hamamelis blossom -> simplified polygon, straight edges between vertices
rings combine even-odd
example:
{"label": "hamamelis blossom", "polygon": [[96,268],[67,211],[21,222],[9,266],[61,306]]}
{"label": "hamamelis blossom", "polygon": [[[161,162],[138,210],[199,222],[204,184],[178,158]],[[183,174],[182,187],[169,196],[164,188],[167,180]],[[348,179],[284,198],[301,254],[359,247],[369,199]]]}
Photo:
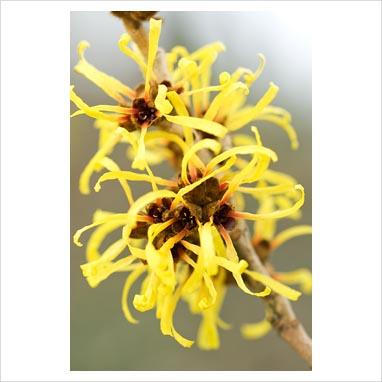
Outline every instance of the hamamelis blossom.
{"label": "hamamelis blossom", "polygon": [[[100,130],[100,138],[99,153],[111,152],[116,144],[124,140],[131,145],[135,153],[132,165],[134,169],[146,169],[149,174],[145,153],[145,138],[148,130],[165,120],[183,127],[187,145],[192,144],[192,128],[220,138],[226,134],[227,130],[224,126],[211,120],[197,118],[189,114],[178,93],[183,93],[182,84],[176,83],[172,84],[167,81],[159,81],[155,73],[154,68],[161,28],[161,20],[150,19],[149,44],[147,61],[133,43],[129,48],[131,37],[127,34],[123,34],[119,41],[119,47],[122,52],[137,63],[144,76],[144,84],[138,85],[136,89],[132,89],[118,80],[102,72],[89,63],[85,57],[85,51],[90,44],[83,40],[78,46],[79,61],[74,70],[83,75],[99,87],[117,103],[113,105],[105,105],[89,106],[74,92],[74,86],[71,87],[70,96],[72,102],[80,109],[71,115],[72,117],[83,114],[96,119],[96,125]],[[126,128],[125,140],[121,135],[112,134],[120,127]],[[80,189],[84,194],[89,193],[89,189],[83,183]],[[92,161],[94,170],[103,165]],[[132,132],[139,132],[138,136]]]}
{"label": "hamamelis blossom", "polygon": [[[255,214],[236,210],[231,199],[244,184],[252,186],[261,179],[271,162],[277,160],[276,153],[260,144],[240,146],[221,152],[221,144],[213,139],[206,138],[197,142],[183,155],[179,178],[167,180],[153,175],[140,174],[130,171],[113,170],[105,173],[98,180],[94,188],[99,191],[103,182],[117,179],[125,189],[130,181],[143,181],[151,183],[155,190],[133,200],[127,213],[115,214],[100,212],[94,217],[93,223],[77,231],[74,237],[75,243],[81,246],[80,237],[83,232],[91,228],[96,228],[89,239],[87,247],[87,263],[80,267],[90,286],[94,287],[116,272],[129,272],[122,294],[122,309],[127,319],[133,323],[137,323],[128,306],[129,291],[138,278],[144,274],[140,292],[132,298],[135,309],[142,312],[155,309],[162,333],[171,336],[183,346],[188,347],[194,342],[183,337],[174,327],[173,316],[178,302],[181,298],[188,302],[191,312],[203,316],[197,337],[199,346],[205,349],[216,349],[219,345],[218,328],[228,328],[218,315],[224,298],[226,277],[232,277],[242,292],[262,298],[274,292],[296,301],[300,293],[272,278],[248,269],[248,262],[239,258],[229,234],[239,218],[257,221],[267,219],[278,219],[289,216],[299,210],[304,202],[304,188],[300,185],[292,185],[285,192],[296,192],[299,196],[293,206],[268,212]],[[118,228],[121,232],[121,237],[100,254],[99,247],[107,235]],[[200,150],[211,150],[215,155],[208,163],[204,163],[198,155]],[[263,285],[263,290],[257,292],[250,289],[245,282],[245,277]],[[238,170],[233,170],[242,156],[250,156],[244,167]],[[275,189],[271,186],[261,188],[262,194],[273,193]],[[138,245],[136,240],[143,240],[143,246]]]}
{"label": "hamamelis blossom", "polygon": [[[98,171],[104,167],[100,160],[94,160],[111,153],[116,145],[121,142],[128,143],[133,168],[143,170],[150,174],[149,164],[156,164],[166,159],[175,160],[173,152],[167,146],[172,140],[148,139],[148,132],[156,133],[155,126],[165,127],[165,120],[182,128],[186,150],[192,146],[194,139],[194,130],[199,131],[202,136],[221,138],[229,131],[235,131],[251,122],[259,120],[276,124],[287,132],[293,148],[298,148],[297,136],[291,124],[291,116],[285,109],[270,105],[278,92],[278,87],[272,83],[262,98],[254,106],[244,106],[249,90],[262,73],[265,63],[264,55],[259,55],[260,65],[255,71],[240,67],[231,74],[222,71],[219,76],[219,84],[211,85],[211,68],[219,53],[225,50],[225,46],[220,42],[208,44],[191,53],[184,47],[176,46],[166,55],[170,81],[158,79],[154,69],[161,29],[161,20],[150,19],[149,43],[147,59],[145,59],[127,33],[123,34],[119,41],[119,49],[138,65],[144,77],[144,82],[133,89],[114,78],[102,72],[89,63],[85,57],[85,51],[90,45],[85,41],[80,42],[78,49],[80,59],[74,70],[83,75],[99,87],[114,100],[115,104],[105,105],[89,106],[71,89],[71,101],[80,109],[71,116],[84,114],[96,120],[95,127],[99,129],[99,150],[90,161],[80,184],[80,191],[85,194],[89,193],[88,179],[94,171]],[[126,129],[126,134],[114,134],[119,127]],[[146,146],[150,149],[146,156]]]}
{"label": "hamamelis blossom", "polygon": [[[193,110],[194,115],[199,116],[204,119],[221,123],[231,132],[236,131],[255,121],[265,121],[279,126],[287,135],[294,150],[299,146],[297,134],[291,123],[292,118],[289,112],[282,108],[271,104],[277,95],[279,90],[278,86],[271,82],[267,91],[256,104],[252,105],[246,103],[251,88],[261,75],[265,66],[265,55],[259,54],[259,67],[254,71],[246,68],[240,67],[232,73],[222,72],[219,77],[220,85],[211,85],[211,67],[220,52],[225,51],[225,47],[220,41],[205,46],[194,52],[190,53],[182,46],[175,47],[167,56],[168,66],[173,72],[173,78],[186,86],[189,90],[180,94],[178,98],[186,104],[187,108]],[[179,66],[174,69],[175,62]]]}

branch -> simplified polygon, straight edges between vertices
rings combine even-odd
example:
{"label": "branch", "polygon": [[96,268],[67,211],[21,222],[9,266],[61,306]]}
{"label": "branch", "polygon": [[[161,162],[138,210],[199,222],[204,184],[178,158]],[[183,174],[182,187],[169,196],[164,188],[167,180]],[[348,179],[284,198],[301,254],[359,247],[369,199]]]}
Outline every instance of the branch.
{"label": "branch", "polygon": [[[269,320],[273,327],[286,342],[306,361],[310,368],[312,367],[312,342],[302,325],[297,318],[293,310],[290,301],[280,295],[272,294],[264,298],[266,304],[269,312]],[[269,273],[261,261],[252,244],[247,224],[244,220],[239,220],[236,227],[230,234],[235,246],[241,257],[249,263],[250,268],[269,277]],[[142,21],[146,20],[154,14],[156,12],[111,12],[122,19],[128,32],[141,51],[144,56],[147,57],[148,41],[147,34],[142,25]],[[160,48],[157,55],[154,70],[159,82],[170,79],[166,64],[164,51]],[[232,145],[231,137],[227,135],[222,140],[223,151],[229,149]],[[149,17],[136,14],[151,13]],[[210,156],[210,153],[204,153]]]}

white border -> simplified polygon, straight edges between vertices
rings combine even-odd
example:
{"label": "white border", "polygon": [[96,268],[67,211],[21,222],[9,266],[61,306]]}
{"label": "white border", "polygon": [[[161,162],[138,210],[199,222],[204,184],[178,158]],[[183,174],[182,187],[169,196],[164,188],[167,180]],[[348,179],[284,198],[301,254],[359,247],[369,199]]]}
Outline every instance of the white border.
{"label": "white border", "polygon": [[1,269],[2,331],[2,381],[51,381],[194,380],[256,380],[267,381],[380,380],[381,338],[380,322],[381,316],[380,178],[381,32],[381,4],[376,2],[219,2],[219,10],[249,11],[264,10],[279,11],[297,27],[302,21],[313,33],[314,145],[313,195],[314,237],[314,371],[307,372],[69,372],[69,212],[69,167],[68,98],[65,89],[69,83],[69,10],[151,9],[170,10],[216,10],[217,2],[105,2],[101,1],[53,2],[28,2],[2,2],[1,29],[2,63],[1,167],[2,177],[2,265]]}

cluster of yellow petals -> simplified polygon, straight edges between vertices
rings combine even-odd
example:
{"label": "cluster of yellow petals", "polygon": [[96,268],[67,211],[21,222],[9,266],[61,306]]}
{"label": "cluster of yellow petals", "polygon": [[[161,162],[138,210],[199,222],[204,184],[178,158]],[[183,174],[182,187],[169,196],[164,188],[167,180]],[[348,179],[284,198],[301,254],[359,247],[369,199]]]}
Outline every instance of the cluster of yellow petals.
{"label": "cluster of yellow petals", "polygon": [[[198,345],[205,350],[219,348],[218,328],[226,329],[230,326],[219,317],[226,289],[225,278],[230,274],[244,293],[262,298],[272,293],[277,293],[296,301],[301,293],[284,284],[299,284],[305,293],[309,288],[309,276],[306,272],[278,273],[271,277],[249,270],[247,261],[240,259],[226,229],[214,224],[212,218],[208,221],[197,221],[198,244],[187,240],[187,231],[183,230],[172,236],[159,246],[155,245],[156,238],[174,223],[174,217],[162,223],[150,224],[145,241],[130,238],[132,231],[141,222],[153,222],[143,213],[149,204],[165,198],[172,198],[171,210],[183,206],[189,207],[186,195],[213,177],[228,185],[220,203],[234,200],[237,206],[232,216],[236,219],[255,220],[255,234],[270,241],[275,249],[290,238],[309,233],[309,227],[298,226],[275,235],[276,220],[286,217],[298,218],[304,201],[304,188],[291,178],[268,168],[271,163],[277,161],[276,153],[263,145],[257,128],[253,127],[254,137],[239,134],[234,136],[235,147],[224,151],[219,140],[231,131],[235,131],[257,120],[274,123],[286,132],[294,149],[298,147],[298,140],[288,112],[271,104],[278,92],[278,87],[272,83],[261,99],[254,106],[245,106],[249,90],[263,71],[265,59],[261,54],[257,71],[241,68],[232,73],[224,72],[219,75],[219,84],[211,85],[211,68],[219,53],[226,49],[221,42],[209,44],[190,54],[184,47],[175,47],[167,55],[167,64],[173,82],[171,87],[157,83],[154,67],[161,29],[161,20],[150,19],[148,56],[146,61],[127,33],[121,36],[119,47],[122,52],[137,63],[144,77],[144,98],[148,101],[155,88],[155,98],[151,100],[155,106],[158,118],[152,126],[143,126],[140,131],[129,131],[120,125],[132,112],[132,101],[139,96],[137,91],[100,71],[87,62],[84,53],[89,44],[81,41],[78,48],[79,62],[74,69],[104,90],[117,104],[89,106],[71,89],[71,100],[79,108],[72,116],[84,114],[95,119],[95,126],[99,131],[99,146],[80,176],[80,192],[89,194],[92,174],[105,170],[93,187],[97,193],[105,181],[118,180],[130,205],[126,213],[114,213],[98,210],[94,215],[92,223],[77,231],[74,236],[75,244],[81,246],[80,236],[89,229],[94,229],[87,241],[86,250],[87,263],[81,266],[82,272],[92,288],[117,272],[128,272],[122,293],[122,309],[126,319],[132,323],[138,322],[131,312],[128,301],[131,287],[142,276],[141,289],[132,299],[133,307],[140,312],[155,309],[162,333],[171,336],[183,346],[190,347],[194,342],[182,336],[175,328],[173,317],[180,298],[188,302],[191,312],[203,316],[197,337]],[[165,179],[155,175],[150,167],[175,158],[168,144],[175,145],[181,154],[180,177],[184,186],[177,189],[177,179]],[[132,168],[144,172],[124,171],[109,157],[117,144],[128,144],[127,156],[132,160]],[[271,324],[264,323],[255,327],[249,323],[242,331],[248,337],[257,338],[260,333],[265,334]],[[131,187],[131,182],[148,182],[153,190],[135,199]],[[259,209],[256,214],[244,212],[244,195],[251,195],[259,201]],[[151,128],[165,120],[180,127],[184,137],[172,132]],[[120,231],[120,238],[104,250],[100,250],[106,238],[115,231]],[[265,287],[259,292],[254,292],[245,283],[245,278],[261,283]],[[212,160],[205,164],[198,152],[207,149],[215,154]],[[180,243],[184,249],[178,262],[174,263],[172,249]],[[208,134],[209,138],[195,140],[195,131]]]}

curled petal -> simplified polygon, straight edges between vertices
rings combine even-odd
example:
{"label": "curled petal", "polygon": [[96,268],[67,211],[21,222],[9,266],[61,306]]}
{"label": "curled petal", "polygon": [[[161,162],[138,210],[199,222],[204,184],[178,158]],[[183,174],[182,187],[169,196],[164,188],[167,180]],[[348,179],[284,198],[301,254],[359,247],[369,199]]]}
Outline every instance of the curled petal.
{"label": "curled petal", "polygon": [[269,114],[265,113],[261,113],[256,119],[257,120],[270,122],[278,126],[285,131],[291,143],[291,147],[293,150],[297,150],[299,146],[298,137],[295,129],[294,128],[287,119],[285,119],[276,115]]}
{"label": "curled petal", "polygon": [[112,222],[116,223],[125,224],[128,218],[128,214],[124,213],[120,214],[114,214],[104,217],[106,218],[96,220],[95,222],[80,229],[76,231],[76,232],[73,237],[73,241],[77,246],[82,247],[83,245],[79,240],[83,232],[84,232],[92,228],[105,223]]}
{"label": "curled petal", "polygon": [[118,228],[123,226],[124,221],[110,221],[112,222],[105,223],[98,227],[94,231],[91,235],[88,241],[86,249],[86,258],[89,263],[100,258],[101,255],[99,251],[99,248],[107,235],[112,232]]}
{"label": "curled petal", "polygon": [[245,270],[244,273],[246,274],[254,280],[257,281],[270,288],[272,292],[279,294],[291,300],[295,301],[301,296],[301,292],[295,290],[277,281],[270,277],[254,271]]}
{"label": "curled petal", "polygon": [[164,85],[159,85],[158,88],[158,92],[154,102],[155,103],[155,107],[158,109],[161,114],[168,114],[172,111],[173,107],[171,103],[166,99],[167,89],[168,88]]}
{"label": "curled petal", "polygon": [[161,31],[161,27],[162,21],[151,18],[150,21],[149,40],[148,55],[146,72],[145,85],[145,95],[147,98],[149,94],[150,82],[153,75],[153,69],[156,56],[158,48],[159,39]]}
{"label": "curled petal", "polygon": [[300,198],[292,207],[280,210],[272,211],[267,213],[263,213],[255,214],[243,212],[236,212],[232,213],[232,217],[245,219],[249,220],[268,219],[278,219],[289,216],[293,214],[301,208],[304,203],[305,194],[304,189],[301,185],[295,185],[295,189],[300,191]]}
{"label": "curled petal", "polygon": [[254,107],[245,108],[239,111],[232,115],[232,116],[227,122],[226,127],[231,131],[236,130],[244,126],[253,120],[256,119],[266,106],[267,106],[273,101],[277,94],[279,89],[275,84],[271,82],[268,90],[267,91]]}
{"label": "curled petal", "polygon": [[127,33],[123,33],[118,43],[119,49],[127,56],[134,60],[139,67],[141,71],[145,74],[147,70],[147,66],[141,54],[129,48],[128,45],[131,40],[131,38]]}
{"label": "curled petal", "polygon": [[106,120],[113,122],[119,121],[120,115],[114,115],[106,114],[101,111],[102,109],[95,107],[91,107],[84,102],[74,91],[74,86],[71,86],[70,91],[70,99],[79,109],[80,110],[72,114],[72,118],[73,117],[80,114],[85,114],[90,117],[92,118]]}
{"label": "curled petal", "polygon": [[255,145],[245,146],[235,147],[231,149],[227,150],[213,158],[206,166],[205,174],[209,173],[212,169],[220,163],[235,155],[246,155],[258,153],[270,157],[273,161],[277,161],[277,156],[275,152],[267,148],[261,146]]}
{"label": "curled petal", "polygon": [[258,339],[264,336],[270,332],[272,328],[272,327],[271,323],[267,320],[265,319],[261,321],[256,323],[250,324],[246,324],[241,327],[241,332],[244,338],[249,339]]}
{"label": "curled petal", "polygon": [[78,54],[80,58],[79,62],[74,68],[75,71],[83,75],[92,82],[99,87],[108,95],[119,103],[124,104],[126,103],[125,96],[131,99],[135,98],[135,92],[127,86],[115,78],[104,73],[95,68],[93,65],[89,64],[85,58],[84,53],[86,49],[90,46],[88,42],[84,41],[81,41],[78,46]]}
{"label": "curled petal", "polygon": [[243,193],[248,194],[249,194],[259,199],[267,196],[271,196],[279,194],[284,194],[295,190],[295,189],[294,185],[286,184],[281,184],[283,185],[279,185],[264,187],[248,187],[240,186],[237,190]]}
{"label": "curled petal", "polygon": [[220,138],[224,137],[227,131],[224,126],[216,122],[200,118],[185,116],[175,116],[165,115],[165,118],[170,122],[177,124],[181,126],[190,128],[202,131]]}
{"label": "curled petal", "polygon": [[[167,93],[167,97],[175,109],[177,115],[180,116],[189,116],[188,110],[180,95],[176,92],[175,91],[171,91]],[[186,143],[188,146],[192,146],[193,142],[193,136],[191,128],[187,127],[184,127],[184,134]]]}
{"label": "curled petal", "polygon": [[281,232],[273,239],[272,244],[272,248],[276,248],[283,244],[285,242],[291,239],[299,236],[312,234],[312,227],[308,225],[301,225],[299,226],[295,226],[285,230]]}
{"label": "curled petal", "polygon": [[96,167],[113,149],[117,143],[121,141],[122,137],[121,130],[124,130],[121,128],[119,128],[113,132],[105,143],[97,152],[88,163],[83,171],[80,176],[79,187],[81,193],[86,194],[90,194],[89,182],[90,178]]}
{"label": "curled petal", "polygon": [[228,86],[218,94],[215,97],[209,106],[209,107],[204,116],[204,119],[210,120],[214,120],[226,97],[228,97],[230,94],[240,90],[246,95],[247,95],[249,91],[247,86],[243,83],[239,82],[237,82]]}
{"label": "curled petal", "polygon": [[160,177],[155,176],[153,177],[149,175],[136,173],[129,171],[111,171],[102,175],[98,180],[94,188],[97,193],[101,188],[101,184],[105,181],[117,179],[120,180],[141,181],[150,182],[154,181],[156,184],[169,187],[174,187],[176,184],[176,182],[164,179]]}
{"label": "curled petal", "polygon": [[264,69],[265,65],[265,57],[262,53],[258,54],[259,60],[259,64],[255,72],[252,72],[251,70],[244,68],[239,68],[233,73],[232,77],[233,81],[238,81],[242,75],[244,79],[247,86],[250,87],[261,75]]}
{"label": "curled petal", "polygon": [[216,257],[216,261],[218,265],[226,269],[231,272],[236,281],[239,288],[243,290],[245,293],[259,297],[265,297],[271,293],[271,289],[266,285],[264,290],[260,292],[252,292],[245,284],[243,280],[242,275],[245,271],[248,266],[248,262],[241,260],[237,263],[221,257]]}
{"label": "curled petal", "polygon": [[179,286],[174,294],[166,296],[166,299],[163,306],[161,316],[161,330],[164,335],[168,335],[172,336],[175,340],[183,346],[187,348],[193,345],[194,341],[189,340],[182,336],[174,327],[173,320],[173,316],[178,302],[181,295],[181,286]]}
{"label": "curled petal", "polygon": [[278,272],[273,274],[272,277],[281,282],[285,283],[289,285],[299,285],[301,291],[305,294],[310,294],[312,289],[312,275],[309,270],[304,268],[300,268],[290,272]]}
{"label": "curled petal", "polygon": [[[129,265],[136,260],[135,256],[130,255],[115,262],[112,262],[102,258],[93,262],[81,265],[81,269],[83,273],[83,275],[87,280],[90,286],[93,288],[99,285],[99,283],[107,278],[112,274],[124,268]],[[118,253],[118,254],[113,253],[113,257],[117,256],[120,252],[119,253],[120,248],[117,250],[113,248],[113,252],[114,251]],[[115,245],[124,246],[126,245],[121,242],[116,242]]]}
{"label": "curled petal", "polygon": [[[120,169],[118,165],[111,159],[107,157],[104,157],[100,162],[100,164],[108,170],[113,172],[117,172],[121,170]],[[134,201],[131,189],[127,182],[123,179],[118,179],[129,203],[131,205]],[[95,191],[98,192],[96,188],[96,185],[95,187]],[[99,181],[100,183],[100,180],[98,180],[97,185]]]}
{"label": "curled petal", "polygon": [[132,315],[129,309],[128,304],[128,300],[129,292],[132,286],[142,273],[145,271],[146,267],[145,265],[141,265],[141,266],[137,268],[132,272],[129,275],[126,280],[122,291],[122,295],[121,302],[122,310],[126,318],[129,322],[135,324],[139,322],[132,316]]}
{"label": "curled petal", "polygon": [[[209,149],[213,151],[215,155],[219,152],[221,148],[221,144],[217,141],[212,139],[203,139],[195,144],[184,154],[181,165],[181,178],[184,184],[189,184],[189,180],[187,175],[187,171],[188,165],[191,159],[197,151],[204,149]],[[204,165],[202,169],[204,169]]]}

